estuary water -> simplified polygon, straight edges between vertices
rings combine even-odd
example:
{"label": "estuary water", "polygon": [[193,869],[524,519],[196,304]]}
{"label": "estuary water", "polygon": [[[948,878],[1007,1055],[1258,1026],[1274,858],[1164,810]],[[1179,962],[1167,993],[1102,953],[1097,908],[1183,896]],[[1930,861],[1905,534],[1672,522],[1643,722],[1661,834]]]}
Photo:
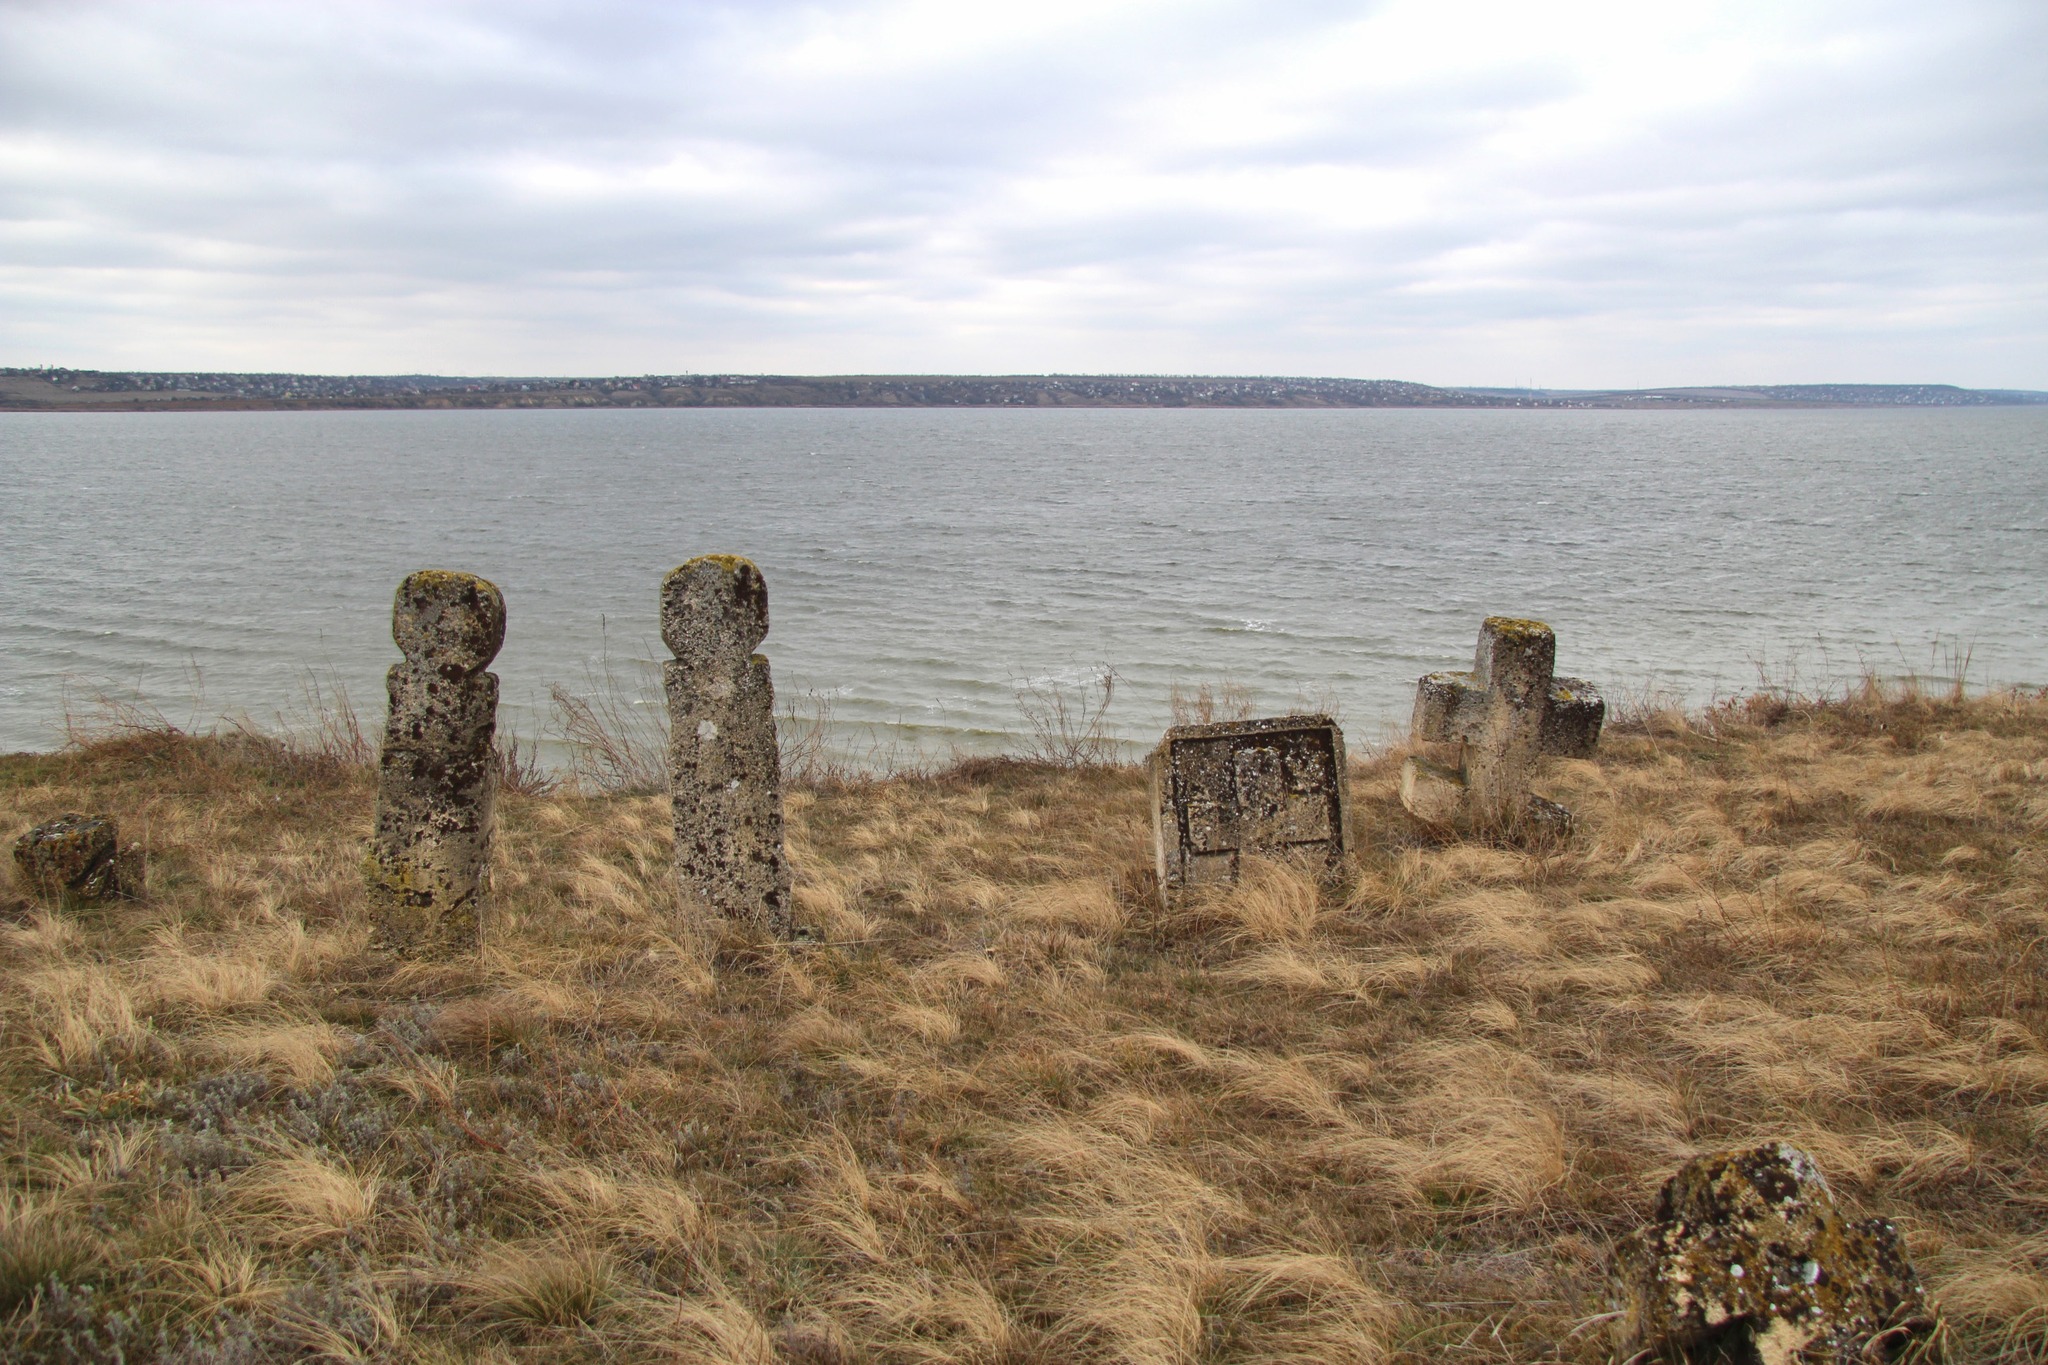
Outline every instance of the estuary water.
{"label": "estuary water", "polygon": [[771,590],[770,657],[779,694],[826,715],[843,750],[930,754],[1015,748],[1027,725],[1018,701],[1115,671],[1109,728],[1136,744],[1157,738],[1173,686],[1235,682],[1266,712],[1335,704],[1355,744],[1405,719],[1419,673],[1465,665],[1485,614],[1537,616],[1557,628],[1560,670],[1595,680],[1612,700],[1660,694],[1696,703],[1773,678],[1817,687],[1862,672],[1945,671],[1964,652],[1974,683],[2048,682],[2048,408],[1958,410],[1651,412],[1359,410],[691,410],[9,415],[0,418],[5,573],[0,573],[0,749],[48,749],[62,740],[61,716],[97,689],[140,693],[181,725],[243,716],[265,725],[304,710],[307,679],[345,690],[368,720],[381,723],[391,595],[401,576],[423,566],[476,571],[502,586],[511,624],[498,663],[508,724],[531,738],[547,729],[551,683],[589,694],[608,673],[628,704],[658,698],[657,586],[668,568],[704,551],[740,552],[761,565]]}

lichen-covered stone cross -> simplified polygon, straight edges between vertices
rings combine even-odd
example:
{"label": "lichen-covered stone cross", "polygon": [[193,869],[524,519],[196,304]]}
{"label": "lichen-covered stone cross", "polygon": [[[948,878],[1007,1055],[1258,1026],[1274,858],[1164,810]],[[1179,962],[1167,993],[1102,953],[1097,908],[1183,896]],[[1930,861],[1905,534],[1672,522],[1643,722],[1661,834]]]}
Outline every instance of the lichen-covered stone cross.
{"label": "lichen-covered stone cross", "polygon": [[748,922],[767,935],[782,937],[792,933],[791,876],[786,853],[772,682],[768,659],[753,652],[769,631],[766,583],[755,564],[736,555],[703,555],[668,573],[661,590],[661,636],[676,657],[664,667],[670,722],[670,762],[676,872],[681,890],[722,914]]}
{"label": "lichen-covered stone cross", "polygon": [[427,569],[406,577],[395,595],[392,631],[404,659],[387,673],[389,708],[380,766],[379,796],[368,873],[377,907],[377,940],[389,947],[413,953],[475,949],[479,941],[478,906],[488,884],[498,767],[494,744],[499,681],[485,670],[503,644],[506,625],[505,603],[496,585],[472,574]]}
{"label": "lichen-covered stone cross", "polygon": [[1550,627],[1541,621],[1491,616],[1482,624],[1472,671],[1430,673],[1419,681],[1413,723],[1415,738],[1432,743],[1457,742],[1463,747],[1456,770],[1413,756],[1402,766],[1401,797],[1409,812],[1432,823],[1498,831],[1528,822],[1561,823],[1568,813],[1529,791],[1541,755],[1584,756],[1593,752],[1604,719],[1605,703],[1591,684],[1579,679],[1554,677],[1555,636]]}

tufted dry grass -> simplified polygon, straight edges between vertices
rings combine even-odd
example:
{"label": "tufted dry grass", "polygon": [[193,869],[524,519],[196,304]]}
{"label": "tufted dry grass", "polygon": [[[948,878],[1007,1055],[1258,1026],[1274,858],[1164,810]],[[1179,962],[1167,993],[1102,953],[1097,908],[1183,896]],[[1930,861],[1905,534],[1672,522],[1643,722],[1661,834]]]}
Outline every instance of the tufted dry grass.
{"label": "tufted dry grass", "polygon": [[1399,810],[1392,755],[1353,772],[1356,873],[1336,887],[1268,863],[1237,888],[1163,913],[1155,901],[1141,776],[987,761],[932,776],[793,793],[790,838],[808,943],[785,947],[706,927],[668,889],[667,804],[657,797],[510,796],[504,806],[496,903],[481,956],[453,963],[400,962],[370,952],[358,865],[374,794],[365,770],[249,739],[139,732],[63,754],[0,759],[0,827],[13,832],[69,808],[111,810],[148,856],[143,900],[65,914],[0,894],[0,1356],[71,1361],[531,1361],[1340,1363],[1606,1360],[1601,1273],[1612,1240],[1640,1222],[1660,1180],[1692,1153],[1781,1137],[1813,1150],[1852,1209],[1893,1215],[1947,1313],[1955,1360],[2022,1362],[2048,1354],[2048,701],[2016,694],[1965,700],[1869,695],[1654,718],[1547,776],[1581,825],[1563,846],[1535,850],[1436,842]]}

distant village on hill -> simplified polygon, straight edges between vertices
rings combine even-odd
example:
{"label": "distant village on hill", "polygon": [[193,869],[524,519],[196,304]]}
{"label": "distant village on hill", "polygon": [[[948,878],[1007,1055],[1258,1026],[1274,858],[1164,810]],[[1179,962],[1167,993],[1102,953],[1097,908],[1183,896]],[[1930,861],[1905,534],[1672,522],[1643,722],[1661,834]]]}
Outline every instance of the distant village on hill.
{"label": "distant village on hill", "polygon": [[1073,375],[964,376],[920,375],[807,376],[687,374],[600,378],[381,376],[96,371],[47,367],[0,369],[0,411],[120,411],[705,407],[940,407],[1563,408],[1630,409],[2010,406],[2048,403],[2048,391],[1966,389],[1948,385],[1829,384],[1697,387],[1602,391],[1438,387],[1401,381],[1333,378]]}

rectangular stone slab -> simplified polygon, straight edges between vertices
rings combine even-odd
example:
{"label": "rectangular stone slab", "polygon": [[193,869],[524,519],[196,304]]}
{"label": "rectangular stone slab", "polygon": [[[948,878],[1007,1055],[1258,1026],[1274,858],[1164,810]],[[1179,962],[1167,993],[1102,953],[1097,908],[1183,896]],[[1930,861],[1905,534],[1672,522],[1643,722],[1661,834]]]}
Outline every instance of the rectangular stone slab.
{"label": "rectangular stone slab", "polygon": [[1236,879],[1244,852],[1308,851],[1327,864],[1340,863],[1346,848],[1343,737],[1337,725],[1326,715],[1300,715],[1170,728],[1150,758],[1158,875],[1163,899],[1188,885]]}

